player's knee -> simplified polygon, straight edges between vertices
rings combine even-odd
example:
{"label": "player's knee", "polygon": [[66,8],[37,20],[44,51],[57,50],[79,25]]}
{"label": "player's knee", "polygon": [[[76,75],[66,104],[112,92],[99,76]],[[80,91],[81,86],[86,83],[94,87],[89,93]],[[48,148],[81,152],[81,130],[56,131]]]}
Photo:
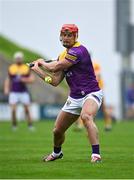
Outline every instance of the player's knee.
{"label": "player's knee", "polygon": [[53,132],[54,136],[58,137],[62,135],[61,131],[59,129],[55,128],[54,127]]}
{"label": "player's knee", "polygon": [[16,111],[16,107],[14,106],[12,106],[12,112],[15,113]]}
{"label": "player's knee", "polygon": [[26,105],[24,108],[25,108],[25,113],[28,114],[29,113],[29,109]]}
{"label": "player's knee", "polygon": [[89,123],[93,121],[93,115],[88,113],[82,113],[81,116],[81,118],[84,124],[87,125],[85,124]]}
{"label": "player's knee", "polygon": [[91,114],[86,113],[82,113],[81,116],[81,118],[86,129],[92,128],[94,125],[93,119],[93,115]]}
{"label": "player's knee", "polygon": [[92,118],[92,114],[86,113],[87,112],[81,114],[81,119],[84,121],[89,120],[89,122]]}

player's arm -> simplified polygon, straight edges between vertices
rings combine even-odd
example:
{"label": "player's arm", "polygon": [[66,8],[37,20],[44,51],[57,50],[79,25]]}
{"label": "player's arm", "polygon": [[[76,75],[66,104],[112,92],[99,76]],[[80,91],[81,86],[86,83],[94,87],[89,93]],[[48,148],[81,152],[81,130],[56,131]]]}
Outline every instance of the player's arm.
{"label": "player's arm", "polygon": [[21,82],[26,83],[33,83],[35,80],[35,78],[33,74],[31,72],[28,76],[24,77],[21,78]]}
{"label": "player's arm", "polygon": [[48,63],[46,63],[43,59],[39,59],[37,60],[32,63],[37,64],[39,65],[37,66],[41,66],[48,71],[53,72],[63,71],[63,70],[67,69],[73,65],[73,63],[65,59],[64,59],[60,61],[56,61]]}
{"label": "player's arm", "polygon": [[7,77],[4,83],[4,94],[7,95],[9,94],[10,90],[10,81],[9,77]]}
{"label": "player's arm", "polygon": [[41,79],[47,83],[51,84],[53,86],[58,86],[56,85],[60,84],[60,82],[64,79],[64,75],[63,71],[60,71],[55,73],[49,74],[44,71],[40,68],[38,63],[35,63],[33,67],[31,68]]}
{"label": "player's arm", "polygon": [[64,72],[63,71],[60,71],[53,73],[52,78],[52,83],[50,83],[54,86],[58,86],[64,78]]}

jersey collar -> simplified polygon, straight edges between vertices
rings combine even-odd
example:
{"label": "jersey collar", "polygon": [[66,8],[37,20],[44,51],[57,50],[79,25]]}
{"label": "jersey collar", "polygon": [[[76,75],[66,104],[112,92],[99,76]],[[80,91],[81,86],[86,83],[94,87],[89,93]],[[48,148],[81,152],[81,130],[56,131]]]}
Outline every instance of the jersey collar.
{"label": "jersey collar", "polygon": [[73,46],[74,47],[79,47],[81,45],[80,42],[76,42]]}

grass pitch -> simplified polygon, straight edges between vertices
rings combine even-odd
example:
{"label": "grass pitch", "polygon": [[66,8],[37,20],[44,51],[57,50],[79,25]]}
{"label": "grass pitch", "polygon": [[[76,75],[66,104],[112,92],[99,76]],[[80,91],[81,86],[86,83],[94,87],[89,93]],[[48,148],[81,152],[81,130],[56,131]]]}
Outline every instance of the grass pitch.
{"label": "grass pitch", "polygon": [[0,122],[0,178],[23,178],[62,179],[68,178],[73,179],[97,179],[112,178],[123,179],[134,178],[134,122],[124,122],[115,124],[111,132],[103,132],[103,122],[97,121],[100,132],[101,154],[102,154],[103,162],[98,164],[90,164],[90,157],[91,149],[88,143],[85,131],[79,132],[73,131],[73,128],[70,128],[66,134],[66,140],[63,146],[64,158],[53,162],[45,163],[41,161],[41,157],[45,154],[51,153],[52,149],[52,132],[54,121],[41,121],[36,123],[35,124],[36,128],[36,132],[29,132],[25,122],[19,123],[19,129],[15,132],[12,131],[9,122]]}

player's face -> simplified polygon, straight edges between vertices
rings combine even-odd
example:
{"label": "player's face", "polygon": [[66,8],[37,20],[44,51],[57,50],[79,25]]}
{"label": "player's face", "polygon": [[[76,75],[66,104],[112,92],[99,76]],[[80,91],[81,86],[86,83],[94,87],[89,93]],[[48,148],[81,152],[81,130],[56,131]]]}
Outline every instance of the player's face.
{"label": "player's face", "polygon": [[18,64],[18,65],[23,63],[23,59],[18,57],[15,59],[16,64]]}
{"label": "player's face", "polygon": [[75,37],[73,33],[68,31],[64,31],[66,32],[62,32],[61,35],[62,43],[64,47],[68,48],[72,47],[75,43]]}

